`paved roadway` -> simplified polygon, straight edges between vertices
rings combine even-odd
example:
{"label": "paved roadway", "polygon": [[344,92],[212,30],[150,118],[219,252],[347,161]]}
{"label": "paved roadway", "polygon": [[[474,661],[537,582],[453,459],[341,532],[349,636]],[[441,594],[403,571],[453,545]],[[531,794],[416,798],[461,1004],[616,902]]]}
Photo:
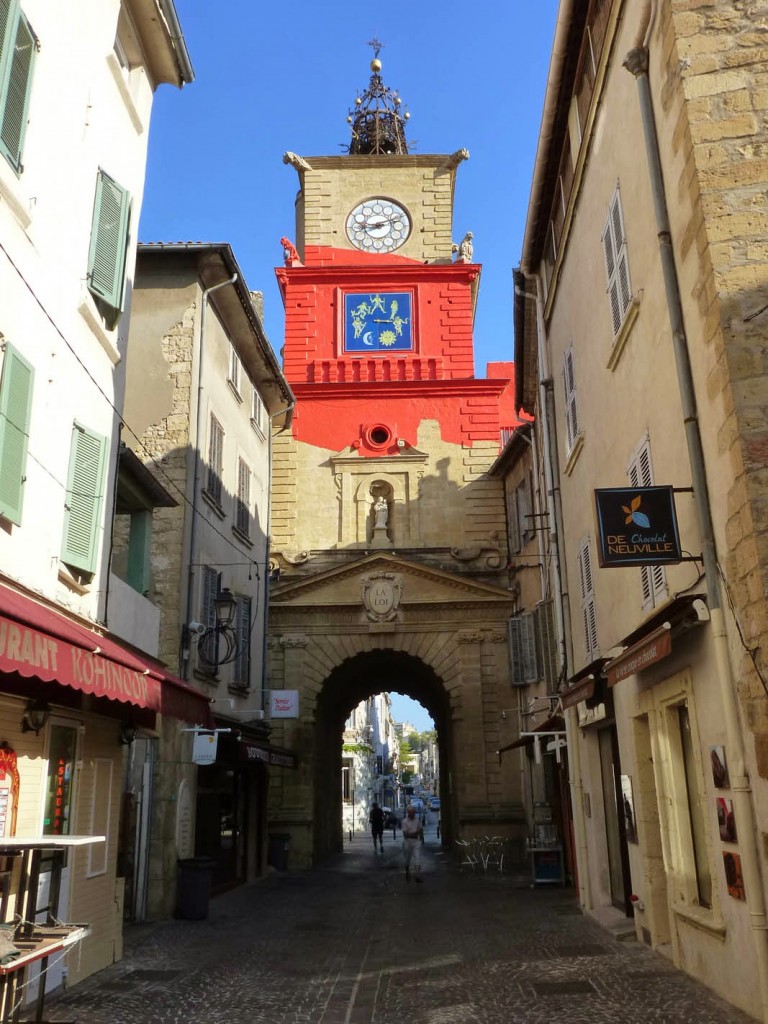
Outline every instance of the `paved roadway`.
{"label": "paved roadway", "polygon": [[747,1024],[752,1021],[679,972],[664,957],[633,941],[621,941],[579,912],[571,891],[530,887],[528,875],[462,875],[440,850],[431,828],[424,847],[424,884],[406,883],[401,867],[400,841],[387,832],[383,856],[374,854],[370,837],[358,835],[345,844],[345,853],[324,868],[300,874],[274,874],[254,885],[238,888],[212,900],[207,921],[176,921],[127,928],[125,960],[46,1004],[46,1020],[90,1024],[518,1024],[604,1024]]}

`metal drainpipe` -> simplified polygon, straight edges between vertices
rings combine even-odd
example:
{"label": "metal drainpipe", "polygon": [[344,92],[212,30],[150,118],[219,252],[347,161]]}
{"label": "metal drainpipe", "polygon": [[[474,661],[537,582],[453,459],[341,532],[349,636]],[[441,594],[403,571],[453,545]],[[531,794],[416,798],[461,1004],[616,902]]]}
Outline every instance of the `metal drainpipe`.
{"label": "metal drainpipe", "polygon": [[[200,320],[197,384],[197,405],[194,444],[194,465],[191,513],[188,578],[184,624],[190,621],[195,575],[195,546],[197,533],[198,499],[199,481],[201,460],[200,443],[202,428],[203,367],[205,348],[205,323],[209,294],[238,281],[238,275],[234,273],[231,278],[205,289],[202,294]],[[179,666],[182,677],[189,681],[192,660],[190,654],[184,658],[185,664]]]}
{"label": "metal drainpipe", "polygon": [[[270,578],[269,562],[271,547],[271,516],[272,494],[273,448],[272,421],[277,417],[289,413],[295,408],[295,399],[287,406],[269,415],[268,458],[268,491],[266,531],[266,552],[264,577],[265,581],[264,590],[264,615],[261,688],[262,709],[264,710],[264,698],[267,691],[267,651],[269,612],[269,600]],[[285,425],[280,432],[285,429]]]}
{"label": "metal drainpipe", "polygon": [[658,234],[659,247],[694,493],[696,514],[700,531],[720,695],[729,753],[733,766],[731,780],[736,818],[745,821],[741,849],[746,896],[758,964],[762,1005],[762,1019],[768,1022],[768,932],[765,903],[756,842],[756,818],[752,803],[750,782],[746,772],[744,744],[736,706],[736,690],[730,659],[723,610],[709,494],[681,299],[672,242],[648,72],[649,53],[647,45],[630,50],[623,64],[636,78]]}
{"label": "metal drainpipe", "polygon": [[[558,455],[552,438],[556,438],[553,385],[550,373],[542,304],[539,293],[528,293],[516,288],[517,294],[536,300],[537,318],[537,358],[541,397],[544,462],[545,485],[554,523],[550,534],[554,551],[554,567],[556,598],[555,604],[559,634],[563,638],[562,663],[566,676],[573,663],[571,618],[568,596],[563,586],[563,576],[560,549],[563,527]],[[583,784],[576,708],[565,710],[570,790],[575,832],[577,870],[580,904],[588,909],[592,909],[592,899],[588,860],[587,837],[583,798]]]}

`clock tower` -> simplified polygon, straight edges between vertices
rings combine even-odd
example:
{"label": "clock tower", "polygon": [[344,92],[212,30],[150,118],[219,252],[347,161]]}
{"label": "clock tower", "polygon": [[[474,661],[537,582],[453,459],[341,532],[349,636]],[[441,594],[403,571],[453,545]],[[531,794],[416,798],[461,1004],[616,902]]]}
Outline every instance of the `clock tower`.
{"label": "clock tower", "polygon": [[490,471],[500,451],[501,431],[515,426],[512,363],[492,363],[485,379],[474,375],[473,326],[481,268],[474,260],[471,231],[453,241],[453,204],[458,168],[469,155],[463,148],[449,155],[409,154],[405,130],[409,116],[399,95],[383,83],[377,43],[369,84],[350,109],[351,142],[342,156],[283,156],[299,175],[294,242],[284,237],[284,265],[276,271],[285,307],[284,372],[297,399],[290,434],[276,434],[273,445],[269,688],[300,690],[300,719],[273,723],[275,741],[307,752],[303,771],[282,774],[283,793],[274,793],[274,828],[291,832],[293,819],[309,823],[293,835],[296,865],[318,862],[341,847],[339,778],[343,722],[357,702],[377,692],[399,690],[419,700],[433,716],[440,744],[443,833],[447,840],[463,831],[467,813],[512,832],[525,826],[515,781],[503,781],[496,753],[500,712],[510,704],[507,621],[511,613],[503,485]]}

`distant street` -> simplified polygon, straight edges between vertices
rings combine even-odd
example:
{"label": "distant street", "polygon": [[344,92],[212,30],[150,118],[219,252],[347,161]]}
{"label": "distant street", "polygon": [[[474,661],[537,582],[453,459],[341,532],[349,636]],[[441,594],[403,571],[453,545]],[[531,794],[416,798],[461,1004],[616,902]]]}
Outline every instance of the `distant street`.
{"label": "distant street", "polygon": [[633,941],[619,941],[579,912],[571,891],[531,888],[529,875],[461,874],[436,841],[436,815],[430,812],[424,849],[424,885],[406,883],[401,866],[400,837],[385,832],[383,854],[374,854],[370,835],[358,833],[340,856],[323,869],[296,875],[278,875],[212,899],[209,918],[200,922],[175,921],[127,929],[125,960],[47,1005],[47,1020],[85,1024],[440,1024],[594,1024],[748,1024],[748,1020],[644,946]]}

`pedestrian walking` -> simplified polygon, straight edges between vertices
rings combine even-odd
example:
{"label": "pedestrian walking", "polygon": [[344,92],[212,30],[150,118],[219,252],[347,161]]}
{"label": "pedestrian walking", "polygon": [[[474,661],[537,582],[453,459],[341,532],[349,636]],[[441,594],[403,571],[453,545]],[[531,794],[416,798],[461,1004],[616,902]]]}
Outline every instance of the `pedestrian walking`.
{"label": "pedestrian walking", "polygon": [[377,849],[377,842],[382,854],[383,851],[384,812],[375,800],[369,815],[369,820],[375,853]]}
{"label": "pedestrian walking", "polygon": [[402,823],[403,840],[402,845],[404,860],[406,881],[410,881],[412,868],[414,875],[414,882],[422,883],[420,861],[421,847],[423,840],[423,828],[420,817],[417,817],[415,808],[409,805]]}

